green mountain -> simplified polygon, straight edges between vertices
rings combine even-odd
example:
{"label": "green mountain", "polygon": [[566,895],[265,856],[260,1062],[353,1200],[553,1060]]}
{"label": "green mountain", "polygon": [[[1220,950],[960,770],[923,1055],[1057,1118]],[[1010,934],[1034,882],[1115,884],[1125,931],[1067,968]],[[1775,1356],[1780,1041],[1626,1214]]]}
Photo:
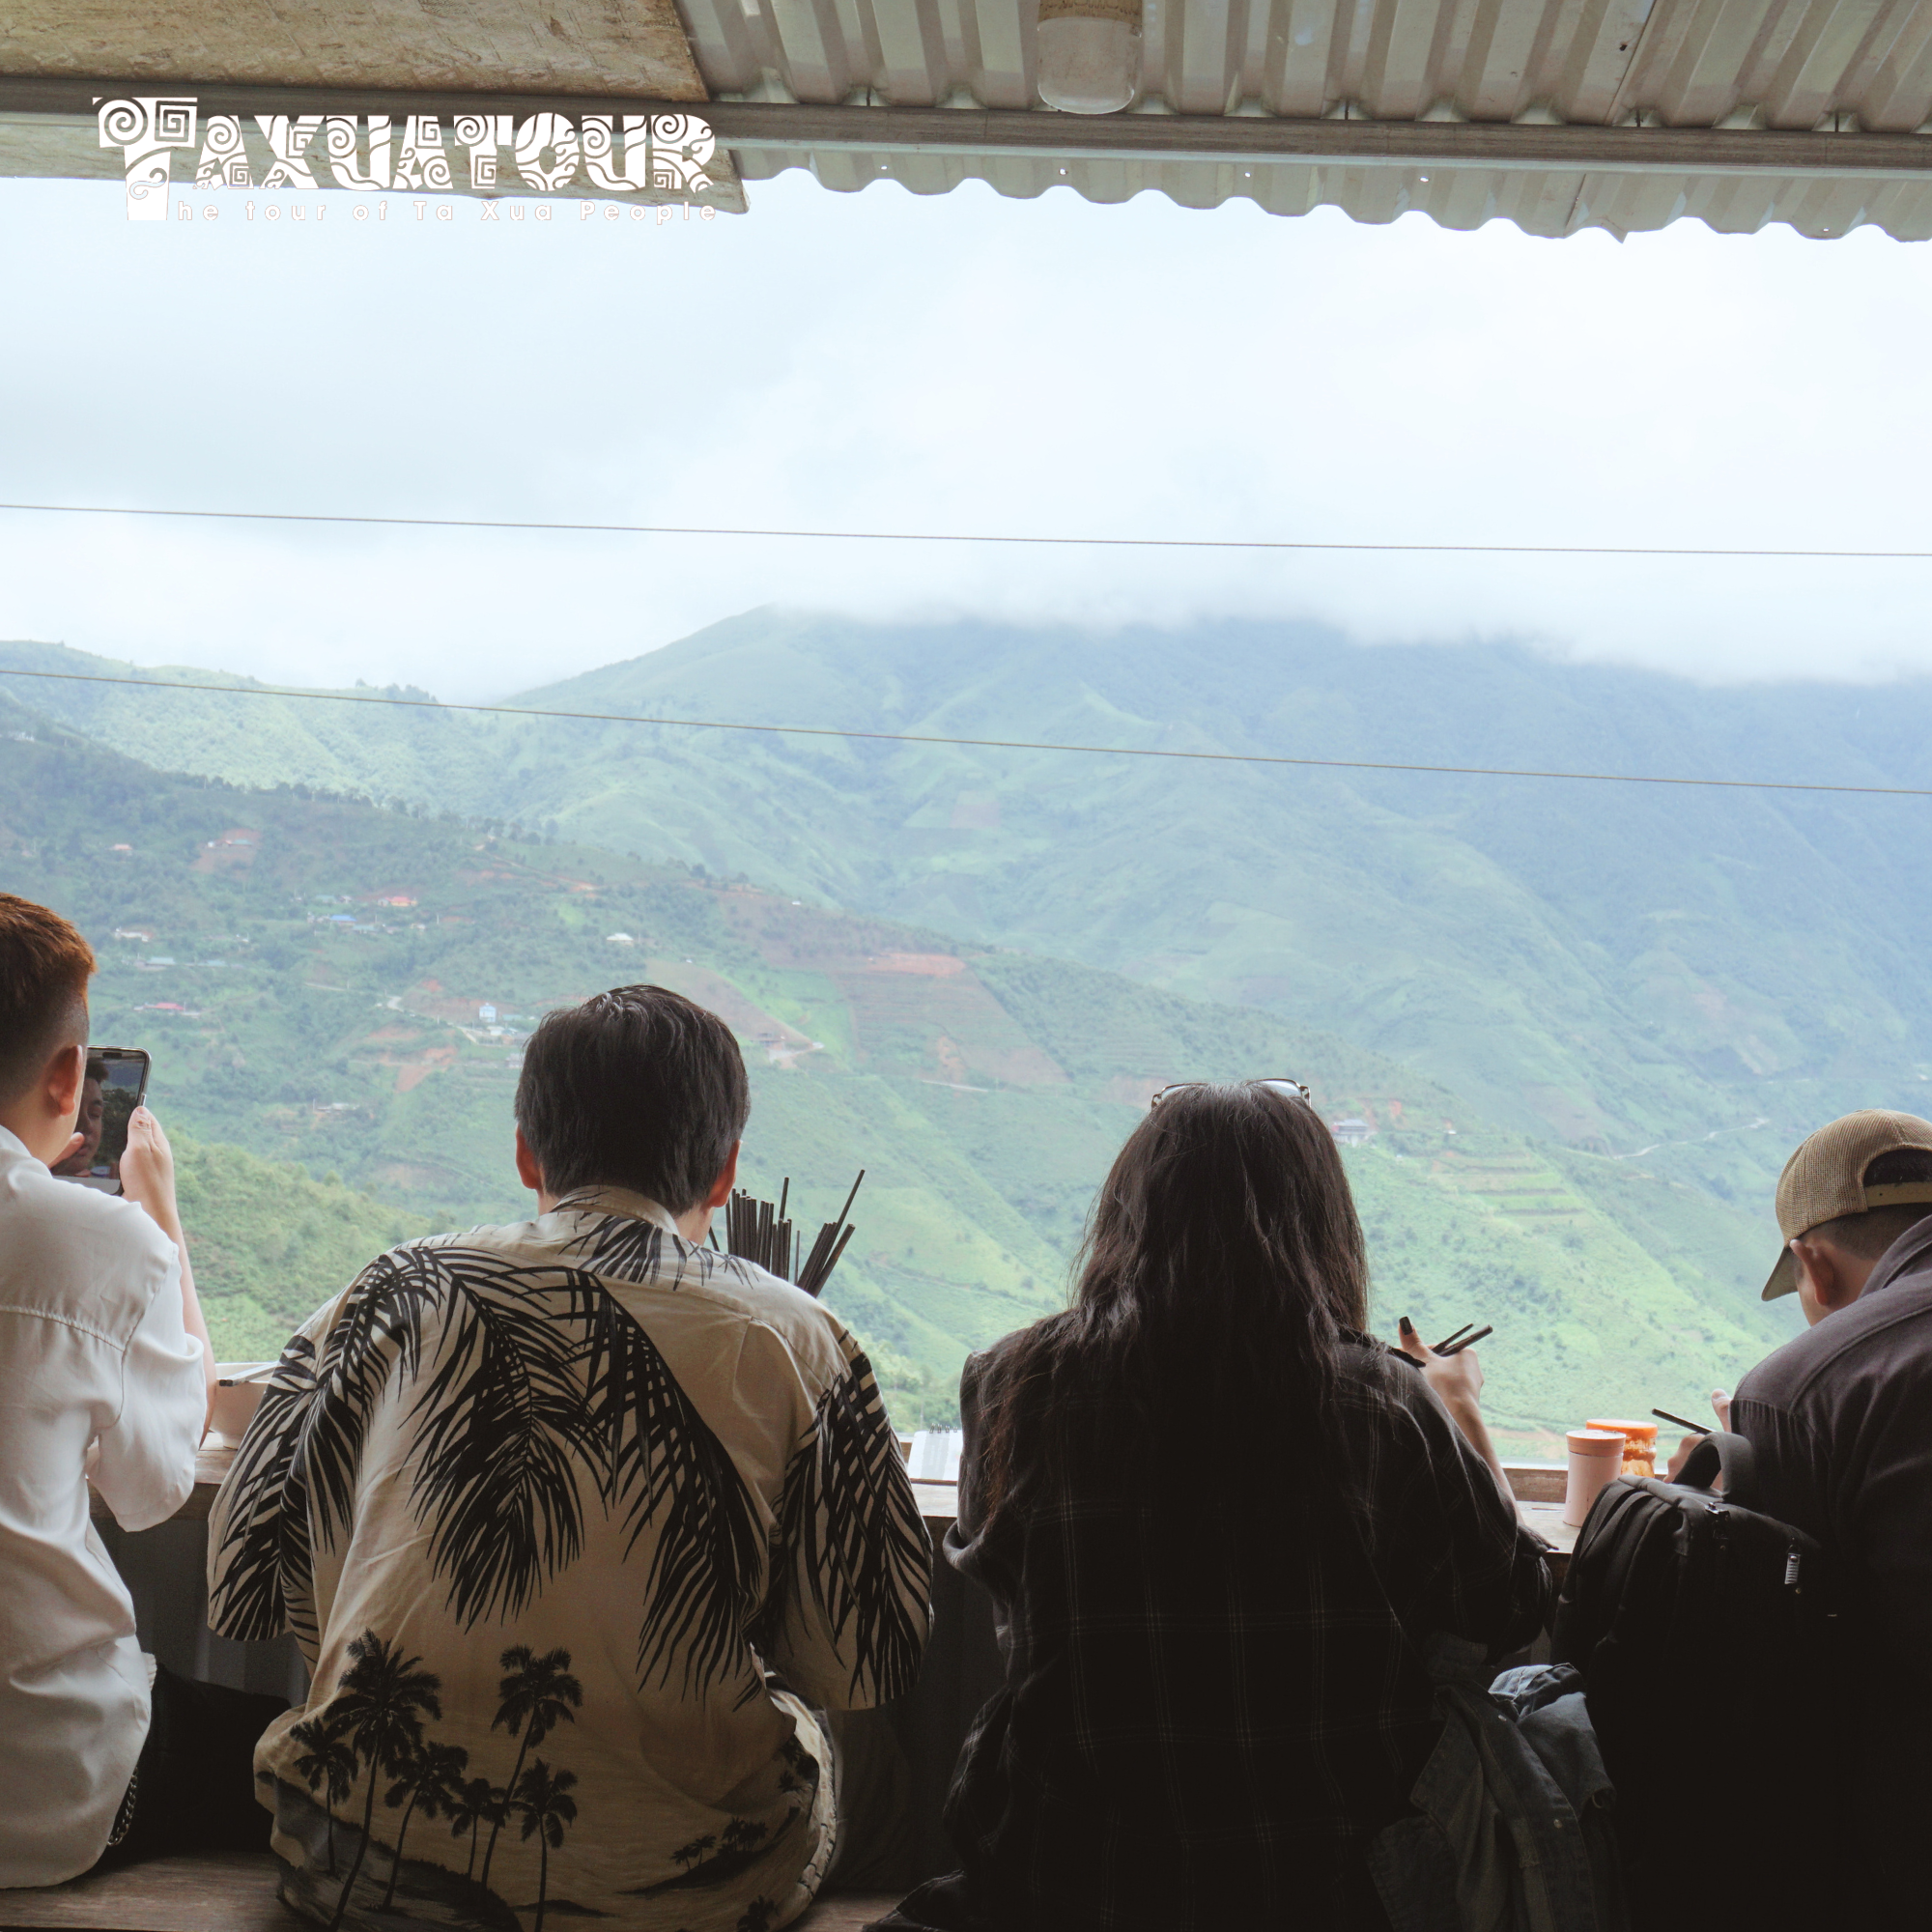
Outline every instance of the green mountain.
{"label": "green mountain", "polygon": [[[1761,1211],[1787,1149],[1812,1124],[1857,1104],[1914,1104],[1932,1070],[1932,980],[1920,971],[1932,848],[1919,833],[1923,800],[1187,762],[574,722],[21,681],[14,684],[76,727],[155,764],[262,784],[289,773],[376,799],[423,803],[756,883],[784,895],[1080,961],[1195,997],[1258,1007],[1415,1066],[1503,1125],[1562,1147],[1645,1158],[1676,1179]],[[1355,646],[1312,626],[1248,623],[1105,634],[969,624],[894,626],[765,611],[516,700],[544,708],[1194,752],[1905,786],[1926,784],[1932,685],[1708,689],[1646,672],[1558,664],[1511,647]],[[49,646],[0,648],[0,664],[86,670],[101,663]]]}
{"label": "green mountain", "polygon": [[385,1206],[328,1178],[318,1182],[297,1164],[267,1161],[240,1147],[202,1144],[178,1131],[170,1136],[176,1156],[177,1187],[197,1286],[218,1352],[223,1360],[264,1360],[278,1355],[294,1322],[336,1292],[375,1255],[406,1238],[435,1230],[433,1221]]}
{"label": "green mountain", "polygon": [[522,1036],[547,1007],[646,976],[689,992],[727,1017],[745,1045],[754,1089],[747,1176],[764,1193],[789,1175],[805,1217],[831,1211],[863,1165],[857,1234],[830,1297],[872,1350],[902,1423],[948,1419],[963,1353],[1059,1302],[1090,1195],[1154,1086],[1177,1077],[1298,1072],[1330,1118],[1358,1117],[1375,1136],[1347,1154],[1371,1236],[1381,1325],[1403,1313],[1443,1331],[1473,1316],[1499,1328],[1485,1352],[1496,1420],[1522,1444],[1591,1412],[1689,1404],[1785,1333],[1786,1316],[1755,1302],[1766,1248],[1761,1218],[1654,1168],[1496,1126],[1425,1072],[1264,1010],[1197,1001],[1067,960],[993,947],[582,844],[515,840],[464,822],[292,788],[258,789],[156,771],[14,706],[0,750],[0,885],[67,911],[100,951],[95,1037],[154,1053],[156,1109],[192,1141],[223,1144],[183,1162],[220,1349],[252,1356],[397,1234],[526,1212],[509,1162],[510,1106]]}

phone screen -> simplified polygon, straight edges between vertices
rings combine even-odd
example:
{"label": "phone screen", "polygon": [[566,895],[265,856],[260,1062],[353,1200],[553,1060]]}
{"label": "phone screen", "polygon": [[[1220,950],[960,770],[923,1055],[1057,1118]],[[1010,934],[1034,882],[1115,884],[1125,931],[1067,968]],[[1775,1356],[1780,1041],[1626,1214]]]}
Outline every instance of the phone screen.
{"label": "phone screen", "polygon": [[122,1191],[120,1166],[126,1150],[131,1114],[144,1099],[151,1063],[146,1051],[106,1047],[89,1047],[76,1130],[82,1142],[68,1157],[51,1166],[55,1176],[116,1194]]}

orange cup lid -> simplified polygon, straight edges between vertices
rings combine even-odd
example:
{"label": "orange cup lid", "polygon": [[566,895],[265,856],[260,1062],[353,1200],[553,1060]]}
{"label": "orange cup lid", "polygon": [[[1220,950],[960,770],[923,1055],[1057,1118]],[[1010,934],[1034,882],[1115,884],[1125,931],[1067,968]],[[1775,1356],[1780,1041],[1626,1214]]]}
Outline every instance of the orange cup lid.
{"label": "orange cup lid", "polygon": [[1606,1456],[1614,1454],[1621,1456],[1626,1440],[1621,1433],[1592,1425],[1584,1429],[1568,1431],[1566,1440],[1570,1450],[1578,1454]]}
{"label": "orange cup lid", "polygon": [[1590,1430],[1615,1432],[1637,1443],[1655,1442],[1658,1435],[1658,1424],[1654,1421],[1647,1422],[1592,1418],[1587,1425]]}

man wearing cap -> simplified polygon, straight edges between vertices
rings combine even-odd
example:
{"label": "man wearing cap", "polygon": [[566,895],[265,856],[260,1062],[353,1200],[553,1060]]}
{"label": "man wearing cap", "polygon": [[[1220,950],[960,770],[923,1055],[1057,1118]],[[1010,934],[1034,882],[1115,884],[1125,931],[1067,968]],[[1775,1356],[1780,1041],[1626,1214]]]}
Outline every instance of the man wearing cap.
{"label": "man wearing cap", "polygon": [[[1844,1117],[1811,1134],[1790,1157],[1775,1201],[1784,1247],[1762,1293],[1766,1301],[1796,1292],[1810,1326],[1747,1374],[1730,1404],[1729,1427],[1754,1445],[1762,1512],[1811,1533],[1833,1554],[1845,1581],[1849,1654],[1859,1659],[1857,1814],[1865,1872],[1890,1894],[1884,1909],[1924,1912],[1924,1872],[1917,1839],[1932,1810],[1932,1122],[1903,1113],[1868,1109]],[[1833,1775],[1821,1766],[1821,1804]]]}

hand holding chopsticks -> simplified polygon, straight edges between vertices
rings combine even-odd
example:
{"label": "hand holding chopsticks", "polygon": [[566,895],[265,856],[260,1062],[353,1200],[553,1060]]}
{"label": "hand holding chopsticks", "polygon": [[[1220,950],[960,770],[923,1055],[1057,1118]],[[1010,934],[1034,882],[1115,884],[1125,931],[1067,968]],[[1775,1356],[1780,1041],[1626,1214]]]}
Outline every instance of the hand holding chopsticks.
{"label": "hand holding chopsticks", "polygon": [[1418,1369],[1477,1455],[1488,1464],[1505,1497],[1511,1494],[1507,1477],[1479,1408],[1483,1376],[1479,1360],[1473,1353],[1465,1363],[1459,1358],[1494,1330],[1488,1324],[1468,1333],[1468,1323],[1454,1331],[1435,1350],[1427,1349],[1409,1319],[1404,1316],[1400,1323],[1400,1352]]}

